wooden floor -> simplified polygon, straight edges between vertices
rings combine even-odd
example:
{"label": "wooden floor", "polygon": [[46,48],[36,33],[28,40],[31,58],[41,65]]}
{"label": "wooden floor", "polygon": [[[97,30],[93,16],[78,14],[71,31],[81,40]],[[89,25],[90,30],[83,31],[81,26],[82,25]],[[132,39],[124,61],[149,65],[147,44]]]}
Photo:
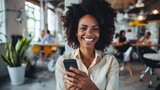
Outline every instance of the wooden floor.
{"label": "wooden floor", "polygon": [[[14,86],[10,85],[10,81],[8,77],[4,78],[0,78],[0,90],[56,90],[55,87],[56,85],[54,73],[50,72],[45,69],[42,69],[42,68],[38,70],[37,71],[35,75],[38,78],[34,79],[26,79],[24,84],[18,86]],[[130,76],[128,71],[126,67],[122,73],[121,71],[120,78],[120,86],[119,90],[155,90],[156,87],[160,81],[158,81],[156,80],[156,76],[153,76],[153,88],[148,88],[147,86],[149,82],[150,76],[149,78],[149,73],[144,77],[142,82],[140,81],[139,80],[139,75],[142,73],[140,72],[146,68],[143,64],[142,64],[137,61],[135,62],[136,61],[132,62],[131,63],[131,68],[133,72],[133,76],[132,77]],[[159,73],[160,76],[160,70],[155,71]]]}

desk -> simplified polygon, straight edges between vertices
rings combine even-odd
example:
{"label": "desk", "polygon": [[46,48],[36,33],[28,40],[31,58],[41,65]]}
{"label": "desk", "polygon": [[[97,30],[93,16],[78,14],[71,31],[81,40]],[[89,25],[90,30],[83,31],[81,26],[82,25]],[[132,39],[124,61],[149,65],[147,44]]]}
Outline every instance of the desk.
{"label": "desk", "polygon": [[[149,46],[147,47],[156,46],[160,46],[160,44],[139,44],[135,43],[137,44],[131,44],[131,46]],[[122,46],[122,44],[110,44],[113,46]]]}
{"label": "desk", "polygon": [[143,55],[143,57],[149,59],[153,60],[160,61],[160,53],[147,53]]}
{"label": "desk", "polygon": [[55,47],[60,46],[64,47],[65,45],[65,43],[56,43],[50,44],[38,43],[32,43],[29,45],[33,45],[46,46],[50,46]]}
{"label": "desk", "polygon": [[57,47],[60,48],[64,48],[65,47],[65,43],[59,43],[47,44],[39,43],[35,42],[37,43],[32,43],[29,45],[33,45],[32,51],[35,53],[38,53],[41,49],[42,51],[43,52],[50,55],[51,53],[52,55],[52,52],[56,51]]}

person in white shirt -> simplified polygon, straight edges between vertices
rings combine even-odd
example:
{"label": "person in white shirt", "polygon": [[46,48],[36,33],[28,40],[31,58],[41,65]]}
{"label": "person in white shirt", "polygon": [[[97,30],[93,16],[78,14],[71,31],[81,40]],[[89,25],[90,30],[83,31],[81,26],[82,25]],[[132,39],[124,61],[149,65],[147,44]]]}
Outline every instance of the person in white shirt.
{"label": "person in white shirt", "polygon": [[128,29],[126,33],[126,38],[129,43],[130,41],[131,40],[136,40],[136,36],[135,35],[131,30],[132,29]]}
{"label": "person in white shirt", "polygon": [[152,40],[150,36],[151,36],[151,33],[150,32],[146,32],[144,36],[143,36],[139,39],[138,43],[145,44],[152,44]]}
{"label": "person in white shirt", "polygon": [[[66,32],[66,36],[68,45],[73,48],[75,49],[75,50],[68,54],[67,54],[60,56],[56,63],[56,68],[55,72],[56,80],[56,90],[118,90],[119,88],[119,64],[115,57],[112,55],[108,53],[104,52],[105,48],[111,44],[113,37],[113,36],[115,29],[114,23],[114,19],[116,16],[116,11],[110,7],[112,6],[107,2],[103,0],[83,0],[82,3],[77,4],[73,4],[70,6],[68,6],[68,11],[67,11],[65,19],[63,19],[64,25]],[[71,67],[70,66],[69,71],[66,71],[63,62],[66,59],[76,59],[78,65],[78,69]]]}
{"label": "person in white shirt", "polygon": [[[137,43],[140,44],[152,44],[151,33],[150,32],[146,32],[145,35],[140,38]],[[138,48],[140,49],[139,52],[140,50],[140,55],[143,56],[143,54],[148,53],[158,53],[150,47],[148,46],[143,46]],[[145,58],[143,57],[141,58],[144,59],[145,62]]]}

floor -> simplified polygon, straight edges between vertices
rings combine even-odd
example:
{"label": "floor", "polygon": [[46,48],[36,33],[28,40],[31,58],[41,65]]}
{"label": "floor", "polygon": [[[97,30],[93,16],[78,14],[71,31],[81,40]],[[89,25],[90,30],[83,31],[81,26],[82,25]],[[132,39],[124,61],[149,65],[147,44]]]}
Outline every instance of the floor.
{"label": "floor", "polygon": [[[8,77],[2,78],[4,79],[0,78],[0,90],[56,90],[55,87],[56,86],[55,77],[53,72],[50,72],[43,68],[39,68],[39,70],[37,70],[35,74],[36,78],[37,79],[25,79],[25,80],[24,84],[18,86],[14,86],[10,85],[10,81]],[[120,78],[120,86],[119,90],[155,90],[156,87],[159,82],[160,84],[160,81],[158,81],[156,80],[156,76],[153,76],[153,86],[154,87],[150,88],[147,87],[149,79],[149,75],[148,74],[144,77],[142,82],[140,81],[139,80],[139,76],[141,72],[141,71],[145,69],[145,66],[139,63],[135,62],[131,62],[131,67],[133,71],[133,75],[132,78],[129,74],[128,70],[125,67],[125,69],[122,73],[121,71]],[[158,72],[160,71],[155,71]]]}

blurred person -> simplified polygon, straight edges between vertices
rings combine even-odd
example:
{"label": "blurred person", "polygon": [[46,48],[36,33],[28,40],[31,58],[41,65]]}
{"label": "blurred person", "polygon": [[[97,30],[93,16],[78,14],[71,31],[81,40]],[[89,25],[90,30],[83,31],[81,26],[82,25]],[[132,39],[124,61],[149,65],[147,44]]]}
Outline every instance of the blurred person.
{"label": "blurred person", "polygon": [[42,40],[42,44],[43,43],[49,44],[48,43],[50,44],[55,43],[56,39],[55,41],[55,38],[51,35],[49,30],[47,30],[45,35],[44,36]]}
{"label": "blurred person", "polygon": [[[77,4],[71,4],[71,6],[68,6],[68,11],[67,11],[65,19],[63,20],[66,33],[67,44],[74,49],[71,53],[60,56],[56,63],[56,68],[55,72],[56,80],[56,90],[118,90],[119,88],[119,65],[116,59],[113,55],[104,52],[105,48],[110,45],[112,40],[115,29],[114,23],[114,19],[116,15],[116,14],[115,10],[111,8],[111,6],[107,1],[101,0],[83,0],[81,3]],[[66,71],[63,62],[66,59],[76,59],[76,61],[78,65],[78,69],[71,67],[70,66],[69,71]]]}
{"label": "blurred person", "polygon": [[121,30],[119,34],[119,37],[117,39],[117,45],[120,45],[116,47],[118,51],[118,52],[123,53],[128,49],[130,45],[126,39],[126,35],[125,37],[126,32],[123,30]]}
{"label": "blurred person", "polygon": [[117,43],[117,38],[119,37],[119,33],[115,33],[115,37],[113,38],[113,42],[111,43]]}
{"label": "blurred person", "polygon": [[[151,33],[150,32],[146,32],[145,35],[140,38],[137,43],[140,44],[152,44]],[[141,57],[142,55],[142,59],[146,60],[145,59],[144,57],[143,59],[143,54],[148,53],[158,53],[156,51],[151,48],[151,46],[141,46],[140,48],[139,46],[140,53],[139,53]],[[144,63],[143,61],[142,63]]]}
{"label": "blurred person", "polygon": [[132,29],[128,29],[125,36],[126,36],[126,39],[129,43],[130,41],[131,40],[136,40],[136,36],[135,35],[131,30]]}
{"label": "blurred person", "polygon": [[45,35],[45,31],[43,29],[40,34],[40,37],[38,38],[38,42],[42,42],[42,40]]}
{"label": "blurred person", "polygon": [[143,44],[152,44],[152,40],[150,36],[151,36],[151,33],[150,32],[146,32],[144,36],[141,37],[138,41],[138,43]]}
{"label": "blurred person", "polygon": [[121,71],[124,70],[124,63],[122,63],[124,58],[124,55],[123,55],[126,50],[130,47],[130,43],[127,42],[125,35],[126,34],[125,30],[121,30],[117,39],[117,45],[119,46],[114,47],[117,49],[117,53],[115,53],[115,57],[116,57],[119,63],[121,63],[120,68]]}

